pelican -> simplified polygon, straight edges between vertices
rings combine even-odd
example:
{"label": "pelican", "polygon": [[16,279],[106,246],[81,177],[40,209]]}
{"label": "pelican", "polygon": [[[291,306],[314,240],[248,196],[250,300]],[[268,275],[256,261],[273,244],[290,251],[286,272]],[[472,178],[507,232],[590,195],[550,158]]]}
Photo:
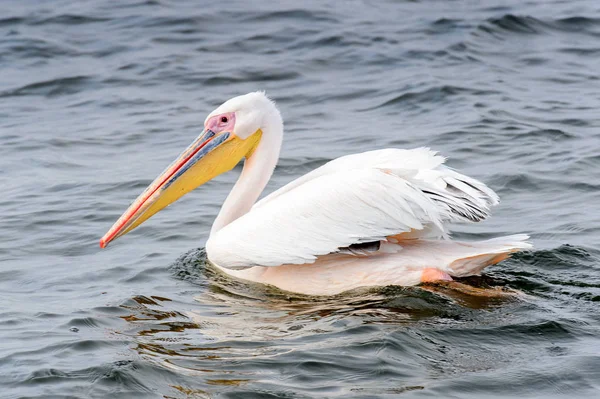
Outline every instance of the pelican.
{"label": "pelican", "polygon": [[130,206],[99,242],[101,247],[134,229],[156,213],[192,190],[232,168],[245,158],[242,171],[216,218],[206,244],[207,259],[219,270],[237,278],[275,286],[283,290],[310,295],[332,295],[360,287],[395,285],[408,286],[478,274],[486,267],[506,259],[511,253],[531,247],[527,235],[520,234],[473,242],[452,241],[446,225],[451,222],[478,222],[488,217],[490,207],[498,203],[498,196],[483,183],[444,166],[445,158],[427,148],[407,149],[383,149],[343,156],[327,163],[257,201],[270,178],[278,161],[284,130],[282,118],[274,102],[262,92],[253,92],[228,100],[208,115],[201,134]]}

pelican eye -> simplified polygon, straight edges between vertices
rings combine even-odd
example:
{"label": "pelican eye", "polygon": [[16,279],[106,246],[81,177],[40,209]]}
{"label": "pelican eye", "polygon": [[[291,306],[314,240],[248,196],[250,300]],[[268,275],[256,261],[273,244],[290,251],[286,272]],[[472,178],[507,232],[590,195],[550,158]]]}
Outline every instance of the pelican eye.
{"label": "pelican eye", "polygon": [[226,116],[222,116],[224,117],[221,117],[221,121],[222,123],[226,123],[228,122],[228,118]]}

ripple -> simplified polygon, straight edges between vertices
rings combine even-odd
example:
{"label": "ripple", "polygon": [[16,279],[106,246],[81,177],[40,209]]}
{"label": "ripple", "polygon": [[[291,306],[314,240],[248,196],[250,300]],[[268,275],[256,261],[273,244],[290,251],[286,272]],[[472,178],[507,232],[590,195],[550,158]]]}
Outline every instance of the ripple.
{"label": "ripple", "polygon": [[31,83],[21,87],[0,93],[0,97],[5,97],[31,95],[40,95],[50,97],[72,94],[76,93],[84,89],[92,80],[90,76],[72,76]]}
{"label": "ripple", "polygon": [[75,56],[79,55],[78,51],[71,47],[51,41],[37,38],[28,38],[16,37],[14,38],[0,42],[1,48],[5,51],[9,53],[12,60],[24,59],[28,60],[37,59],[50,59],[56,57],[62,57]]}
{"label": "ripple", "polygon": [[94,382],[96,393],[110,393],[111,386],[123,384],[128,391],[137,392],[139,397],[139,392],[144,392],[149,395],[152,391],[146,384],[138,380],[135,376],[136,369],[140,369],[140,365],[131,361],[120,361],[114,363],[101,366],[69,371],[64,371],[50,368],[37,370],[28,377],[26,381],[27,384],[59,384],[68,381],[78,383],[87,383]]}
{"label": "ripple", "polygon": [[327,13],[322,11],[316,12],[304,9],[293,9],[287,10],[265,12],[258,12],[243,19],[247,21],[264,22],[269,22],[287,20],[316,21],[323,22],[336,22],[336,19]]}
{"label": "ripple", "polygon": [[544,24],[538,19],[528,16],[518,16],[510,14],[507,14],[499,18],[492,18],[488,20],[490,24],[502,30],[512,32],[530,34],[539,33],[544,26]]}
{"label": "ripple", "polygon": [[5,18],[0,18],[0,26],[13,25],[17,25],[23,23],[23,21],[26,19],[19,17],[3,17]]}
{"label": "ripple", "polygon": [[542,138],[551,140],[555,142],[558,141],[571,140],[577,137],[574,135],[559,129],[536,129],[538,130],[533,130],[525,133],[524,136],[536,139]]}
{"label": "ripple", "polygon": [[551,250],[541,250],[519,255],[519,259],[533,266],[544,265],[554,268],[560,268],[571,269],[579,267],[583,265],[589,265],[591,266],[597,263],[599,259],[591,254],[583,248],[566,244]]}
{"label": "ripple", "polygon": [[593,18],[582,16],[570,16],[572,17],[560,18],[555,20],[555,26],[561,29],[569,31],[583,31],[588,30],[591,28],[600,28],[600,18]]}
{"label": "ripple", "polygon": [[243,82],[253,82],[276,81],[295,80],[301,75],[295,72],[289,72],[281,73],[265,71],[248,71],[243,76],[235,77],[231,76],[227,77],[222,76],[209,78],[204,81],[205,86],[216,86],[232,84]]}
{"label": "ripple", "polygon": [[427,107],[427,104],[433,104],[454,103],[467,96],[472,95],[480,97],[492,96],[500,93],[493,90],[476,89],[465,87],[443,85],[429,88],[419,91],[412,91],[401,94],[375,107],[368,110],[393,106],[398,107]]}
{"label": "ripple", "polygon": [[103,22],[110,21],[110,18],[102,18],[83,15],[71,14],[60,14],[47,18],[30,21],[29,24],[33,25],[37,25],[54,24],[71,26],[72,25],[77,25],[95,23],[99,23]]}

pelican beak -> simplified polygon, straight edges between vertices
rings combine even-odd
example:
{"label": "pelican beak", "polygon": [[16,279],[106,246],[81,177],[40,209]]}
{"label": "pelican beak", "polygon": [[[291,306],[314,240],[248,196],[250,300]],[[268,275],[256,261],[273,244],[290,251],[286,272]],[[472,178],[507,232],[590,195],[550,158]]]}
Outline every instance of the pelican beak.
{"label": "pelican beak", "polygon": [[110,242],[134,229],[156,213],[194,189],[221,174],[232,169],[242,158],[247,157],[252,153],[260,140],[262,133],[259,129],[247,139],[241,139],[232,132],[215,133],[211,129],[206,129],[166,170],[149,185],[146,189],[131,205],[103,237],[100,241],[100,247],[105,248]]}

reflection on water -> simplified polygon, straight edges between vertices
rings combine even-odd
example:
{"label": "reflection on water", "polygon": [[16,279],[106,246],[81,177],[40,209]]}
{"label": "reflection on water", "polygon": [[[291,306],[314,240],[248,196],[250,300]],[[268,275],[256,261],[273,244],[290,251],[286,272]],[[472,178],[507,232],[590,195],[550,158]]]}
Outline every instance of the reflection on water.
{"label": "reflection on water", "polygon": [[[133,338],[135,349],[143,358],[160,366],[186,375],[199,377],[198,383],[205,388],[198,390],[177,386],[178,390],[187,394],[209,394],[211,386],[241,386],[249,382],[264,379],[266,374],[277,375],[282,367],[289,367],[293,378],[299,378],[303,372],[315,372],[328,367],[353,368],[352,364],[377,363],[376,359],[366,359],[360,355],[378,346],[382,352],[389,346],[408,354],[402,347],[418,345],[443,354],[448,354],[447,364],[454,369],[460,365],[443,342],[421,333],[423,328],[434,330],[465,326],[473,322],[496,326],[510,323],[510,310],[524,305],[525,295],[505,287],[491,287],[498,282],[490,278],[473,278],[469,281],[419,287],[388,287],[358,290],[333,297],[310,297],[281,291],[276,288],[232,279],[207,264],[204,250],[189,252],[170,267],[171,273],[179,279],[197,284],[199,291],[194,297],[196,303],[180,302],[157,296],[136,296],[121,306],[129,312],[121,317],[130,324],[122,333]],[[420,385],[378,388],[359,384],[351,386],[352,392],[374,395],[378,393],[398,393],[421,389]],[[447,373],[444,362],[437,361],[430,365],[435,372]],[[494,357],[479,360],[478,368],[493,367]],[[388,335],[392,332],[398,336],[394,339]],[[328,353],[327,361],[321,357]]]}
{"label": "reflection on water", "polygon": [[[551,308],[539,297],[546,295],[558,300],[563,296],[578,298],[573,305],[582,310],[598,298],[600,285],[592,282],[589,275],[568,276],[561,283],[549,272],[536,272],[536,268],[562,268],[586,258],[591,261],[596,257],[583,249],[566,246],[553,251],[526,252],[509,261],[508,271],[446,283],[416,287],[386,287],[353,291],[333,297],[309,297],[281,291],[275,288],[233,279],[216,270],[207,263],[204,250],[191,251],[176,261],[169,269],[173,278],[197,288],[176,299],[157,296],[135,296],[121,305],[127,325],[118,333],[131,341],[132,348],[144,361],[176,376],[167,380],[174,397],[212,398],[215,393],[244,396],[272,390],[293,394],[300,385],[305,395],[331,397],[369,397],[416,393],[423,390],[436,391],[446,384],[466,384],[484,392],[488,384],[471,377],[472,373],[485,373],[506,378],[514,370],[539,368],[547,361],[574,352],[570,347],[577,337],[586,337],[597,328],[557,308]],[[587,291],[589,296],[564,291],[565,285]],[[578,378],[582,386],[590,388],[590,377]],[[580,360],[565,358],[561,363],[573,366]],[[543,384],[533,375],[524,384]],[[505,387],[494,384],[491,389],[500,393]],[[599,319],[595,310],[589,317]]]}

